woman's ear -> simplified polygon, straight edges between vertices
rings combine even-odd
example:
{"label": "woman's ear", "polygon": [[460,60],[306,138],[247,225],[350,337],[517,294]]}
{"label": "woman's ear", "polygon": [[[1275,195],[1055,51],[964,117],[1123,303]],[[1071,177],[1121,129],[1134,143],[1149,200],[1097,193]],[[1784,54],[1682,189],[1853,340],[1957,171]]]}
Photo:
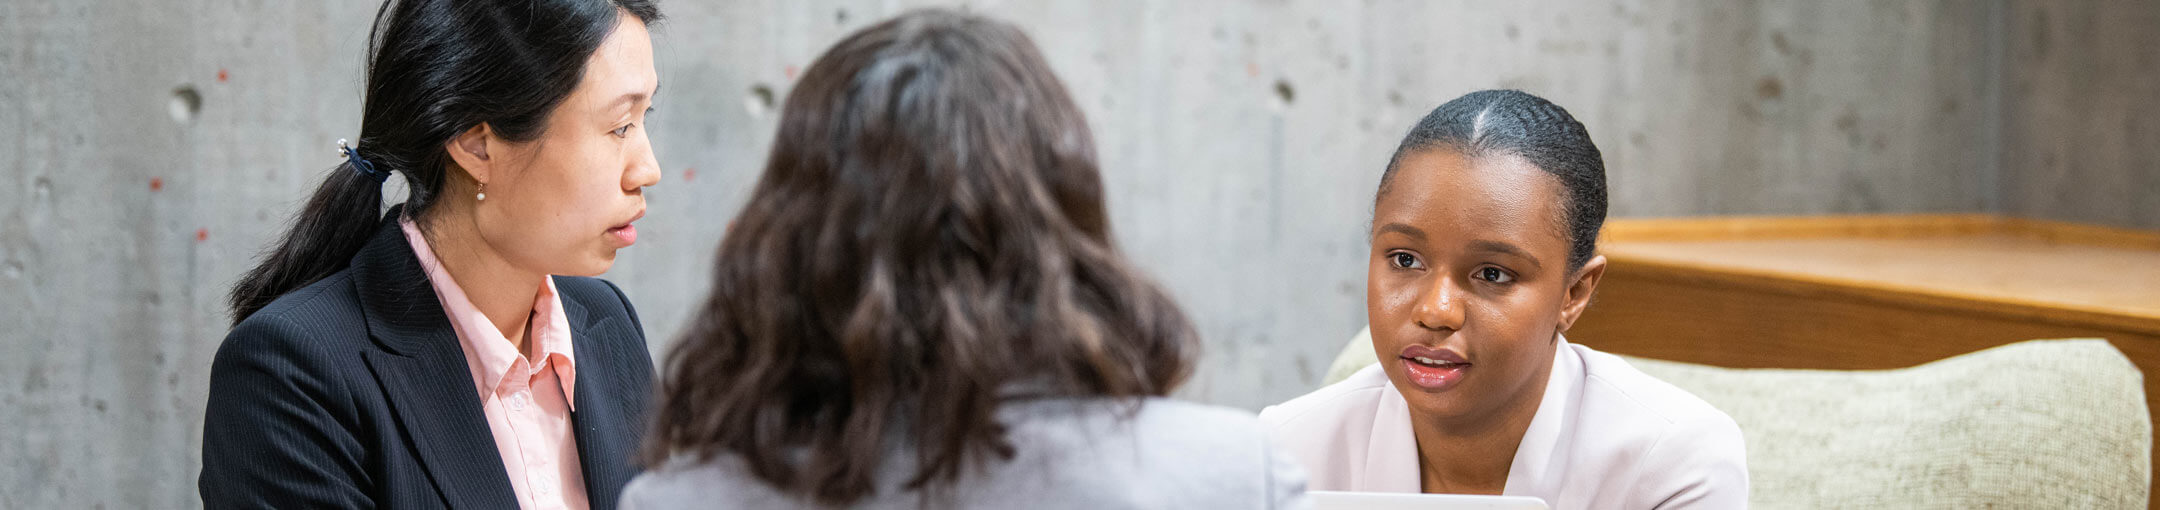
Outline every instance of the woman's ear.
{"label": "woman's ear", "polygon": [[445,148],[456,166],[466,172],[476,182],[484,184],[489,180],[493,161],[490,156],[490,145],[493,141],[492,131],[488,124],[481,123],[457,135],[447,142]]}
{"label": "woman's ear", "polygon": [[1567,288],[1558,328],[1562,332],[1567,331],[1586,309],[1607,266],[1607,259],[1601,255],[1595,255],[1578,270]]}

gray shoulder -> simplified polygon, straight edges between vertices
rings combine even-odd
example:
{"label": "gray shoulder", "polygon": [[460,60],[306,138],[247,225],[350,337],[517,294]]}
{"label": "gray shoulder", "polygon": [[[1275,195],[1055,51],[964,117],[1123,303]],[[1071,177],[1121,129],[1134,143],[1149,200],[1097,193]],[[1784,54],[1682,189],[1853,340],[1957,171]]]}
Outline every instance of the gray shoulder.
{"label": "gray shoulder", "polygon": [[1053,448],[1115,445],[1128,442],[1146,452],[1173,452],[1188,450],[1200,453],[1224,455],[1256,452],[1266,445],[1266,429],[1252,413],[1243,410],[1163,398],[1150,398],[1136,401],[1116,401],[1091,399],[1030,402],[1005,410],[1012,440],[1024,451],[1032,445]]}
{"label": "gray shoulder", "polygon": [[1239,409],[1164,398],[1154,398],[1145,401],[1137,418],[1140,422],[1168,426],[1165,432],[1181,430],[1189,431],[1197,426],[1218,427],[1226,431],[1249,432],[1257,433],[1263,430],[1259,421],[1253,413]]}
{"label": "gray shoulder", "polygon": [[[1110,403],[1102,402],[1067,404],[1045,403],[1028,406],[1028,418],[1010,432],[1019,454],[1007,465],[997,484],[1014,491],[1074,495],[1071,508],[1270,508],[1274,502],[1301,497],[1304,491],[1304,472],[1274,446],[1265,427],[1250,411],[1154,397],[1139,402]],[[1069,416],[1070,409],[1089,409]]]}
{"label": "gray shoulder", "polygon": [[[1221,491],[1194,502],[1190,508],[1304,508],[1308,479],[1303,467],[1272,440],[1268,425],[1251,413],[1243,410],[1161,399],[1149,402],[1153,416],[1143,415],[1143,420],[1152,419],[1174,441],[1181,441],[1167,449],[1177,451],[1177,456],[1164,462],[1183,469],[1214,471],[1227,478],[1227,483],[1213,486]],[[1191,487],[1210,487],[1203,481],[1193,481]],[[1181,459],[1206,459],[1198,462],[1181,462]]]}
{"label": "gray shoulder", "polygon": [[704,462],[693,462],[681,459],[640,474],[627,484],[620,497],[618,508],[625,510],[696,508],[787,508],[797,506],[799,502],[784,496],[749,473],[740,460],[724,457]]}

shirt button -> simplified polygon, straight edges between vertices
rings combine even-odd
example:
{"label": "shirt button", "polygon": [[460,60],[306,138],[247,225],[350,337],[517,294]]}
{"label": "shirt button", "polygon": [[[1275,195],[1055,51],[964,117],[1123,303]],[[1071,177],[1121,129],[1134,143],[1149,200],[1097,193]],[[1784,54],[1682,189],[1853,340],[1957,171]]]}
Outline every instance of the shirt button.
{"label": "shirt button", "polygon": [[520,411],[524,410],[526,402],[522,392],[510,396],[509,401],[509,405],[513,411]]}

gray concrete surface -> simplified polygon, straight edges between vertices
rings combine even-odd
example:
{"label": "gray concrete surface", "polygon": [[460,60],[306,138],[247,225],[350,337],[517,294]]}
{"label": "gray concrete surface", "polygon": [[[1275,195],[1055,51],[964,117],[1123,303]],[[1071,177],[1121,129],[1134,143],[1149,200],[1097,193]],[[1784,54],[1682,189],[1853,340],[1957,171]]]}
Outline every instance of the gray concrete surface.
{"label": "gray concrete surface", "polygon": [[[1185,397],[1254,409],[1310,390],[1339,343],[1363,324],[1363,235],[1376,174],[1401,133],[1427,109],[1464,92],[1489,87],[1523,87],[1567,106],[1586,122],[1608,158],[1615,215],[1992,211],[2160,228],[2156,135],[2154,3],[1645,1],[1581,0],[1545,5],[1461,1],[1077,0],[969,4],[1028,28],[1096,126],[1118,237],[1126,250],[1182,299],[1208,341],[1205,361]],[[221,295],[335,161],[331,142],[358,131],[362,49],[374,0],[295,2],[249,0],[101,1],[0,1],[0,423],[0,508],[160,508],[197,506],[193,489],[208,361],[227,325]],[[757,91],[783,98],[794,72],[840,35],[922,1],[662,0],[671,18],[655,37],[665,91],[650,127],[668,177],[653,192],[641,239],[610,274],[638,303],[657,347],[664,348],[703,291],[712,249],[758,171],[776,119]]]}
{"label": "gray concrete surface", "polygon": [[2154,229],[2160,227],[2160,1],[2104,3],[2105,9],[2080,2],[2016,2],[2006,15],[2003,95],[2002,196],[2004,213],[2044,218]]}

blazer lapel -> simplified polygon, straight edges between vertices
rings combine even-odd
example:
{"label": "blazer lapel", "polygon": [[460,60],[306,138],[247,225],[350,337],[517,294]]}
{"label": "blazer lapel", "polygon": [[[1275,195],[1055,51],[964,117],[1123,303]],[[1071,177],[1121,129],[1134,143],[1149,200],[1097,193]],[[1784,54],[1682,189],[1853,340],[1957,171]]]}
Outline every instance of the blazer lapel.
{"label": "blazer lapel", "polygon": [[396,220],[400,209],[392,208],[376,234],[352,261],[352,273],[371,335],[385,350],[365,352],[364,358],[383,389],[393,413],[411,441],[420,463],[450,508],[514,508],[517,498],[504,468],[456,336],[444,310]]}
{"label": "blazer lapel", "polygon": [[596,510],[613,510],[622,488],[637,472],[631,456],[642,434],[643,426],[625,406],[641,396],[628,393],[649,391],[643,386],[628,383],[622,379],[626,373],[622,350],[623,321],[616,317],[594,318],[582,304],[566,295],[562,299],[567,320],[572,326],[572,342],[578,365],[572,421],[590,508]]}

